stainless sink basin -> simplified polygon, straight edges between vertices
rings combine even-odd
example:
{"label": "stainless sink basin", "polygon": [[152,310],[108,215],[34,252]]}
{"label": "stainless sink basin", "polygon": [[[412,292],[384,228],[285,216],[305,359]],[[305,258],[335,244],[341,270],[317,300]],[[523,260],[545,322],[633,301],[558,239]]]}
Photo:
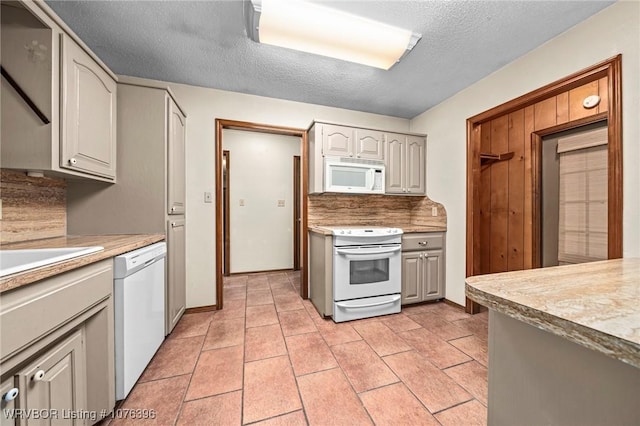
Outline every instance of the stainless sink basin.
{"label": "stainless sink basin", "polygon": [[8,250],[0,250],[0,277],[40,267],[81,256],[93,253],[104,249],[104,247],[98,246],[93,246],[89,247],[54,248],[38,249]]}

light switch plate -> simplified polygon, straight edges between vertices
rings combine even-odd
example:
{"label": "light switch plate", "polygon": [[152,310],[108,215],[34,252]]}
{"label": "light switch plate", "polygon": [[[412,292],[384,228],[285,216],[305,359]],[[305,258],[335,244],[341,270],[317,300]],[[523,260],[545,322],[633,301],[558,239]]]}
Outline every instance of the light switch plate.
{"label": "light switch plate", "polygon": [[438,215],[438,208],[436,207],[432,207],[432,212],[431,212],[433,217],[439,216]]}
{"label": "light switch plate", "polygon": [[210,192],[205,192],[204,195],[204,202],[207,203],[212,203],[212,193]]}

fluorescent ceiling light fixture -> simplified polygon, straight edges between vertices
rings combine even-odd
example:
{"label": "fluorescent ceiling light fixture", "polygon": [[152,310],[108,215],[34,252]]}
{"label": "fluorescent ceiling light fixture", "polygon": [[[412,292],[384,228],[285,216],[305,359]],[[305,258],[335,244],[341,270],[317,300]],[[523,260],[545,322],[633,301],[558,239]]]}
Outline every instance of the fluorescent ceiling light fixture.
{"label": "fluorescent ceiling light fixture", "polygon": [[399,28],[308,2],[289,0],[245,0],[248,35],[255,41],[330,57],[388,70],[413,48],[421,38],[421,34],[416,34],[409,30]]}

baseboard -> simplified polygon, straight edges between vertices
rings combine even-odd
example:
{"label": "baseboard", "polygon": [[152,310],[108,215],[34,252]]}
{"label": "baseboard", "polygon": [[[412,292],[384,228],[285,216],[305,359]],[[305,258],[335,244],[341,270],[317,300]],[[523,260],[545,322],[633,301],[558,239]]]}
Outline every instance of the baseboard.
{"label": "baseboard", "polygon": [[217,310],[216,305],[206,305],[208,306],[194,307],[190,308],[186,308],[184,314],[200,313],[207,312],[215,311]]}

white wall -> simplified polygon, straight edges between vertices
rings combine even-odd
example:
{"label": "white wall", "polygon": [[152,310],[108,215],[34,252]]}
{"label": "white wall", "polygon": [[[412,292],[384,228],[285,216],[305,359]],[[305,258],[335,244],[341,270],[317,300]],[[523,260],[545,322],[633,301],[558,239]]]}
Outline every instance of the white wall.
{"label": "white wall", "polygon": [[428,133],[427,166],[427,191],[430,197],[444,204],[448,217],[447,250],[447,298],[459,304],[464,304],[466,209],[466,119],[622,52],[623,124],[623,250],[625,257],[640,256],[640,132],[639,128],[640,106],[640,2],[625,2],[616,3],[545,44],[411,120],[411,131]]}
{"label": "white wall", "polygon": [[215,118],[246,121],[299,128],[307,128],[313,119],[320,119],[366,127],[380,128],[398,132],[405,132],[409,130],[409,120],[349,110],[275,99],[191,86],[169,83],[179,103],[187,113],[186,170],[186,188],[187,204],[186,208],[187,294],[187,307],[194,307],[215,304],[215,203],[205,204],[203,193],[206,191],[215,192]]}
{"label": "white wall", "polygon": [[[230,214],[230,273],[250,272],[293,268],[293,156],[301,156],[301,138],[289,136],[224,129],[223,134],[223,148],[229,150]],[[283,207],[278,204],[279,200],[285,201]]]}

